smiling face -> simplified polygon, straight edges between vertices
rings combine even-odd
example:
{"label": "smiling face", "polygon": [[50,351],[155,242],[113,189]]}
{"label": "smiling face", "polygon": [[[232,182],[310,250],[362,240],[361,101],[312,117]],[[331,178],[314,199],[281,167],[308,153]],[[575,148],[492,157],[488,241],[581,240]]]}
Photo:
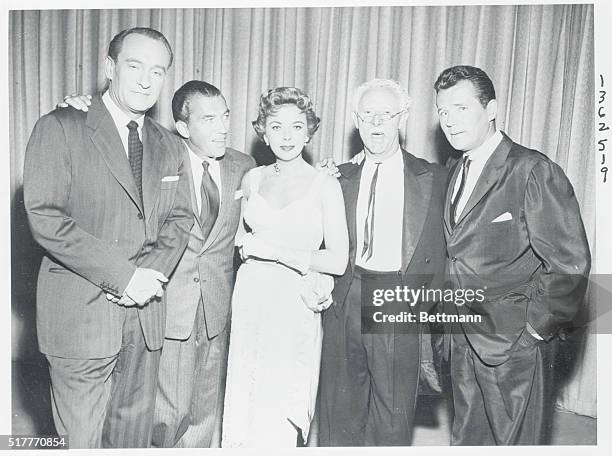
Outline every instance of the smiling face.
{"label": "smiling face", "polygon": [[131,117],[136,118],[143,114],[157,102],[164,82],[167,70],[170,64],[170,55],[164,44],[160,41],[137,33],[132,33],[124,38],[121,48],[116,61],[110,57],[106,58],[105,69],[106,77],[110,80],[109,93],[119,108]]}
{"label": "smiling face", "polygon": [[290,161],[300,156],[305,145],[309,139],[307,131],[307,120],[306,113],[302,112],[298,107],[292,104],[286,104],[280,106],[277,112],[269,115],[266,120],[264,138],[267,143],[278,160],[283,161]]}
{"label": "smiling face", "polygon": [[[393,154],[399,147],[399,123],[405,120],[405,114],[398,115],[384,122],[381,116],[397,114],[401,110],[399,97],[394,90],[388,87],[372,87],[364,92],[357,106],[358,112],[352,113],[354,122],[362,140],[367,155],[378,160],[383,159]],[[362,119],[373,115],[372,123],[367,122]]]}
{"label": "smiling face", "polygon": [[464,80],[449,88],[438,91],[436,102],[440,125],[451,146],[459,151],[468,152],[482,145],[495,131],[495,120],[497,108],[497,102],[493,99],[488,102],[487,106],[483,107],[471,82]]}
{"label": "smiling face", "polygon": [[192,95],[189,101],[188,110],[189,114],[186,122],[182,121],[176,121],[177,131],[185,138],[193,152],[201,158],[217,158],[222,157],[225,153],[226,144],[229,128],[229,111],[225,99],[221,96],[208,97],[200,94]]}

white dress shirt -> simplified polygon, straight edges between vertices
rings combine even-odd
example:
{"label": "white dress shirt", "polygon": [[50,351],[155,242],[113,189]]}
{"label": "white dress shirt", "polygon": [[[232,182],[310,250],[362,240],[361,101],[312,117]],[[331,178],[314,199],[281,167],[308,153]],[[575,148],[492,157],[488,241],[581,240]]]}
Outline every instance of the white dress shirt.
{"label": "white dress shirt", "polygon": [[397,151],[380,163],[375,193],[374,228],[372,256],[367,261],[361,257],[364,243],[364,230],[367,214],[371,183],[376,167],[376,160],[366,156],[363,166],[360,182],[356,210],[356,265],[370,270],[381,271],[397,271],[401,269],[402,254],[403,217],[404,201],[404,164],[401,150],[398,146]]}
{"label": "white dress shirt", "polygon": [[123,144],[126,155],[129,159],[128,150],[128,142],[129,130],[127,126],[130,121],[134,120],[138,125],[137,131],[141,142],[143,142],[142,135],[142,129],[144,122],[144,114],[135,120],[131,118],[117,106],[107,90],[102,96],[102,101],[109,112],[116,126]]}
{"label": "white dress shirt", "polygon": [[[201,212],[201,192],[200,190],[202,182],[203,170],[202,164],[204,160],[194,153],[185,141],[183,141],[189,153],[190,162],[192,171],[198,214]],[[219,160],[206,157],[205,159],[209,164],[208,171],[211,176],[213,181],[217,187],[219,192],[219,199],[221,202],[222,192],[220,166]]]}
{"label": "white dress shirt", "polygon": [[[466,183],[460,199],[457,204],[455,221],[465,207],[488,160],[500,143],[503,137],[500,131],[496,130],[494,134],[490,137],[480,146],[470,151],[464,153],[470,161]],[[452,198],[454,199],[458,191],[461,181],[462,168],[460,170],[454,186]]]}

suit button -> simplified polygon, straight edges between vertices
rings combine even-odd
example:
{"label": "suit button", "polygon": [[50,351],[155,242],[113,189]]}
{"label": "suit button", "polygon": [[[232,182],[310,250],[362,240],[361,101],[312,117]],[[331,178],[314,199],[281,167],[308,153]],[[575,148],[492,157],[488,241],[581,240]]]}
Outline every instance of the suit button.
{"label": "suit button", "polygon": [[141,220],[143,219],[143,215],[140,213],[138,213],[137,216],[137,218]]}
{"label": "suit button", "polygon": [[457,258],[453,256],[451,259],[452,262],[456,262],[457,260]]}
{"label": "suit button", "polygon": [[196,284],[197,283],[201,280],[197,277],[194,277],[193,280]]}
{"label": "suit button", "polygon": [[430,263],[430,257],[426,257],[424,261],[426,262],[424,263]]}

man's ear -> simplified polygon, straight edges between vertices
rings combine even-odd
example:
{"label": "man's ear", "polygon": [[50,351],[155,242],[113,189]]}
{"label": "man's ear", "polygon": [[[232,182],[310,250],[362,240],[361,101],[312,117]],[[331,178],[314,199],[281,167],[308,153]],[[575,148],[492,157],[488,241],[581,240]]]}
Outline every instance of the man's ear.
{"label": "man's ear", "polygon": [[104,66],[105,71],[105,75],[108,80],[112,80],[113,75],[114,73],[115,65],[115,61],[109,56],[107,56],[105,60],[105,68]]}
{"label": "man's ear", "polygon": [[495,121],[497,113],[497,103],[496,99],[491,99],[488,103],[486,107],[487,114],[489,122],[490,121]]}
{"label": "man's ear", "polygon": [[359,130],[359,124],[357,114],[353,111],[352,110],[351,115],[356,129]]}
{"label": "man's ear", "polygon": [[189,139],[190,135],[189,130],[187,125],[184,121],[180,120],[179,120],[175,122],[175,126],[179,135],[185,139]]}

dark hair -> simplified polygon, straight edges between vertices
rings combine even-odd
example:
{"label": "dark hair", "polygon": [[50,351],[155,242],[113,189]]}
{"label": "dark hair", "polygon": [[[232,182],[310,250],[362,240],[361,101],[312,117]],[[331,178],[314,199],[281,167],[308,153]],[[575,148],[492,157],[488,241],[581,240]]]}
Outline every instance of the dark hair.
{"label": "dark hair", "polygon": [[135,28],[125,29],[114,36],[109,45],[108,52],[108,56],[112,58],[116,63],[119,54],[122,48],[123,42],[126,37],[132,34],[138,34],[162,42],[168,51],[170,58],[168,68],[172,65],[173,59],[173,52],[169,43],[163,34],[157,30],[146,27],[133,27]]}
{"label": "dark hair", "polygon": [[306,114],[307,124],[307,134],[310,139],[319,127],[320,118],[316,116],[311,100],[302,90],[294,87],[279,87],[274,89],[270,89],[267,93],[261,95],[257,119],[251,122],[258,135],[262,141],[265,131],[265,126],[268,116],[275,114],[282,105],[295,105],[301,112]]}
{"label": "dark hair", "polygon": [[194,96],[199,95],[209,97],[223,96],[218,88],[204,81],[197,80],[193,80],[186,83],[175,92],[172,101],[172,111],[174,120],[186,122],[189,120],[190,110],[190,104]]}
{"label": "dark hair", "polygon": [[450,88],[454,86],[461,81],[467,81],[471,82],[476,92],[478,98],[481,105],[486,108],[489,101],[496,98],[495,90],[493,83],[486,73],[481,69],[476,67],[464,65],[450,67],[444,70],[438,77],[434,85],[436,92]]}

